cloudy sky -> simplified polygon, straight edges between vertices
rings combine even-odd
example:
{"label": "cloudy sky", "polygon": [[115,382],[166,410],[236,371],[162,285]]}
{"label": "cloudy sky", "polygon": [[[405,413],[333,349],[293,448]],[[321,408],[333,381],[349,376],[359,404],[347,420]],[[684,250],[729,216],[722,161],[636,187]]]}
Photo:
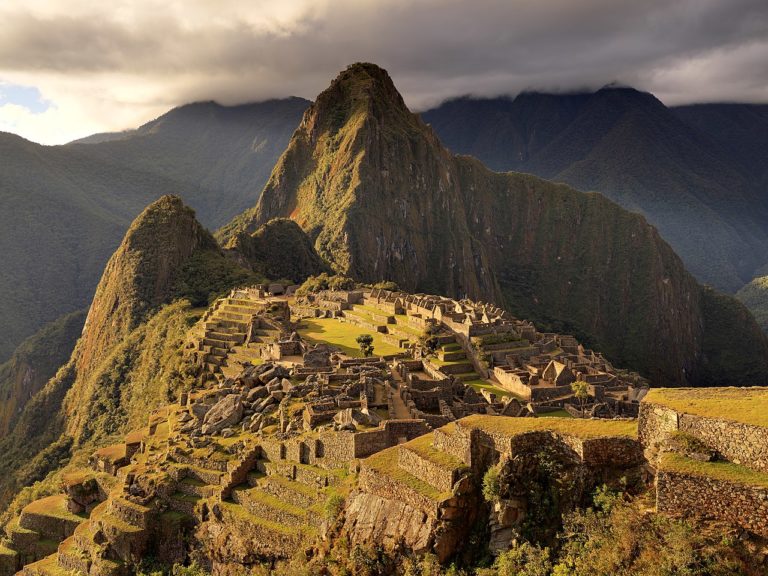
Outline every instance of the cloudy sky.
{"label": "cloudy sky", "polygon": [[313,99],[346,64],[369,60],[387,68],[412,109],[422,109],[450,96],[514,94],[526,89],[563,90],[598,87],[614,80],[653,92],[666,104],[727,100],[768,102],[768,0],[749,0],[121,0],[1,0],[0,5],[0,131],[10,131],[44,144],[63,143],[92,133],[135,127],[173,107],[190,101],[211,99],[230,104],[291,95]]}

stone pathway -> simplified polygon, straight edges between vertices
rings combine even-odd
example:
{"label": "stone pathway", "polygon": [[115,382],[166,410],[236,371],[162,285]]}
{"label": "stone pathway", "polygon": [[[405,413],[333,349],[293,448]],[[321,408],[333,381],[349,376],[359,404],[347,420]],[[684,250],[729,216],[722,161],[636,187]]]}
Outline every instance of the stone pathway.
{"label": "stone pathway", "polygon": [[394,417],[397,419],[410,419],[411,416],[404,401],[402,399],[399,392],[400,386],[403,382],[402,378],[399,373],[393,370],[392,373],[395,380],[395,388],[392,397],[392,401],[394,409]]}

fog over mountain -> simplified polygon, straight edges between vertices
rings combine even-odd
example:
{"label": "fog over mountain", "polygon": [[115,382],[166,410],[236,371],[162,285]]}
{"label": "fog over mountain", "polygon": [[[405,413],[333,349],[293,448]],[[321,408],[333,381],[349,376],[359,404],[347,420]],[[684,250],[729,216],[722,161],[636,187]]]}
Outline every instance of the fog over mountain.
{"label": "fog over mountain", "polygon": [[192,101],[213,99],[228,104],[292,95],[312,98],[335,72],[354,60],[372,60],[389,69],[412,109],[424,109],[450,96],[515,94],[526,89],[553,90],[594,89],[616,80],[656,94],[666,105],[706,101],[767,101],[768,6],[761,0],[663,1],[617,3],[610,0],[586,0],[582,2],[483,0],[473,3],[440,0],[404,1],[341,0],[336,2],[307,0],[263,1],[257,3],[142,0],[118,7],[77,0],[65,4],[48,1],[33,4],[14,0],[0,4],[4,31],[0,43],[0,128],[42,143],[63,143],[92,133],[136,127],[172,107]]}

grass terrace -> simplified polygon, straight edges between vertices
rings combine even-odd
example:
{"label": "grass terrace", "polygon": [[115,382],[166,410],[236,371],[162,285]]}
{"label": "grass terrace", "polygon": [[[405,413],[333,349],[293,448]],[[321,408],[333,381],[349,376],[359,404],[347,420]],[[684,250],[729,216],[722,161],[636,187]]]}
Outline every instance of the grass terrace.
{"label": "grass terrace", "polygon": [[549,412],[542,412],[537,416],[542,417],[546,417],[567,418],[574,418],[570,413],[563,409],[559,409]]}
{"label": "grass terrace", "polygon": [[437,450],[433,446],[433,434],[426,434],[401,445],[411,450],[423,458],[443,468],[460,469],[468,468],[466,464],[451,454]]}
{"label": "grass terrace", "polygon": [[398,466],[398,447],[392,447],[384,450],[364,460],[365,464],[377,472],[395,480],[409,487],[419,494],[424,496],[435,502],[439,502],[451,497],[451,492],[442,492],[429,484],[413,476]]}
{"label": "grass terrace", "polygon": [[762,427],[768,427],[768,387],[736,388],[652,388],[643,400],[645,402],[662,405],[677,411],[695,415],[729,420]]}
{"label": "grass terrace", "polygon": [[512,436],[526,432],[547,430],[563,434],[567,434],[584,439],[617,436],[637,437],[637,422],[620,420],[598,420],[554,417],[540,418],[522,418],[480,415],[478,414],[469,416],[457,421],[457,426],[470,429],[475,428],[481,429],[489,432]]}
{"label": "grass terrace", "polygon": [[67,509],[67,497],[63,494],[57,494],[33,502],[27,505],[23,511],[25,513],[58,518],[77,522],[81,522],[85,517],[84,515],[78,515],[74,514]]}
{"label": "grass terrace", "polygon": [[487,380],[481,379],[474,379],[472,380],[464,381],[464,384],[472,387],[478,392],[484,389],[500,397],[512,397],[521,400],[523,399],[511,392],[500,387]]}
{"label": "grass terrace", "polygon": [[401,353],[401,349],[385,341],[380,334],[371,330],[349,323],[330,318],[322,318],[318,319],[304,319],[298,330],[302,337],[313,343],[327,343],[338,348],[345,354],[352,357],[363,357],[356,340],[357,337],[363,334],[369,334],[373,337],[374,355],[391,355]]}
{"label": "grass terrace", "polygon": [[757,472],[748,468],[733,463],[720,461],[716,462],[703,462],[691,459],[676,453],[667,453],[662,456],[659,465],[660,470],[676,473],[716,479],[721,481],[768,488],[768,474]]}

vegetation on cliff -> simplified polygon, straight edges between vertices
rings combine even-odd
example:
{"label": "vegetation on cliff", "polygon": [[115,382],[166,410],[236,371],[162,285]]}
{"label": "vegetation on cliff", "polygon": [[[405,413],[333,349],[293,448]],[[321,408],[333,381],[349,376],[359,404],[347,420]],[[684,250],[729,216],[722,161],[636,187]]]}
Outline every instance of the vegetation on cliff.
{"label": "vegetation on cliff", "polygon": [[295,283],[302,283],[307,277],[320,274],[329,270],[328,266],[318,255],[308,237],[296,223],[287,219],[276,219],[266,223],[251,234],[239,233],[228,246],[242,256],[245,263],[264,278],[289,280]]}
{"label": "vegetation on cliff", "polygon": [[8,361],[0,365],[0,438],[6,435],[13,426],[19,414],[27,403],[56,373],[59,368],[67,362],[80,335],[85,321],[86,311],[82,310],[64,316],[45,326],[34,335],[23,342]]}
{"label": "vegetation on cliff", "polygon": [[686,263],[686,267],[702,281],[733,293],[751,278],[757,267],[763,264],[768,244],[766,205],[761,191],[765,184],[766,106],[734,105],[687,106],[681,109],[668,108],[650,94],[623,87],[607,87],[592,93],[565,94],[523,93],[514,98],[458,98],[421,114],[453,152],[473,155],[496,171],[520,170],[567,183],[581,190],[597,190],[629,210],[644,214]]}
{"label": "vegetation on cliff", "polygon": [[736,296],[750,311],[754,316],[758,323],[764,331],[768,332],[768,276],[761,276],[754,279],[748,284],[738,291]]}
{"label": "vegetation on cliff", "polygon": [[88,314],[83,333],[69,360],[47,384],[29,401],[12,430],[0,443],[4,457],[0,465],[0,503],[7,503],[20,487],[42,479],[80,452],[113,435],[144,424],[148,411],[171,400],[179,389],[187,385],[190,377],[182,356],[182,349],[187,332],[203,310],[193,308],[187,297],[206,304],[211,296],[252,277],[251,273],[238,267],[220,250],[210,234],[196,221],[194,212],[177,197],[165,196],[147,207],[130,227],[122,243],[107,265]]}

